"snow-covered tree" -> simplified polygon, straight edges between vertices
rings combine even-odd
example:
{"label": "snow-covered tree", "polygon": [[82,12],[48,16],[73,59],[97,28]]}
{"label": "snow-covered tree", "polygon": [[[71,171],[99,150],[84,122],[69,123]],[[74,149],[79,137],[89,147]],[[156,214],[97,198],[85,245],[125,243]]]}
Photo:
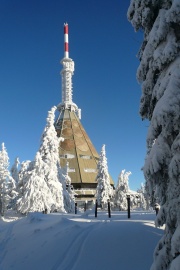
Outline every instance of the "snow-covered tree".
{"label": "snow-covered tree", "polygon": [[[57,134],[54,127],[54,114],[57,107],[53,107],[48,113],[47,122],[44,131],[42,135],[40,148],[35,157],[35,161],[27,161],[22,163],[19,172],[19,181],[18,185],[19,191],[19,197],[18,201],[17,206],[18,211],[25,213],[33,211],[44,211],[46,208],[48,212],[51,211],[65,212],[63,198],[63,192],[62,185],[60,181],[60,168],[59,155],[58,151],[60,138],[58,140]],[[36,189],[36,192],[33,191]]]}
{"label": "snow-covered tree", "polygon": [[67,161],[65,168],[62,169],[60,173],[63,174],[59,177],[62,179],[63,191],[64,203],[64,207],[66,211],[66,212],[70,213],[74,213],[75,209],[75,194],[73,186],[71,184],[71,179],[69,175],[68,174],[69,168],[69,164]]}
{"label": "snow-covered tree", "polygon": [[27,161],[23,161],[20,165],[20,169],[18,175],[18,182],[17,186],[18,198],[21,198],[24,194],[24,187],[29,178],[29,175],[31,171],[32,170],[34,165],[34,161],[26,160]]}
{"label": "snow-covered tree", "polygon": [[48,115],[46,125],[44,131],[42,135],[40,149],[39,147],[39,152],[44,163],[45,163],[44,168],[45,179],[48,186],[51,192],[53,199],[55,203],[53,211],[55,210],[61,212],[65,212],[64,206],[63,195],[63,189],[62,185],[60,181],[60,175],[59,171],[60,167],[59,152],[59,143],[61,139],[57,137],[57,134],[54,125],[54,123],[56,107],[54,106],[48,113]]}
{"label": "snow-covered tree", "polygon": [[[12,203],[14,210],[16,207],[16,202],[19,197],[19,187],[18,189],[19,181],[19,174],[18,167],[20,163],[19,159],[20,158],[16,157],[14,163],[11,168],[10,173],[11,171],[11,175],[15,182],[15,186],[16,192],[17,193],[15,198],[13,199]],[[14,185],[13,184],[12,182],[10,186]]]}
{"label": "snow-covered tree", "polygon": [[130,176],[131,172],[125,172],[125,170],[122,170],[118,177],[118,180],[117,185],[115,190],[114,199],[114,205],[119,207],[120,210],[127,210],[127,194],[129,194],[129,174]]}
{"label": "snow-covered tree", "polygon": [[4,143],[2,143],[2,149],[0,152],[0,209],[1,215],[5,215],[4,214],[6,211],[8,206],[11,207],[13,207],[13,201],[17,194],[16,191],[16,184],[14,180],[10,174],[10,172],[8,168],[9,166],[9,159],[7,151],[5,147]]}
{"label": "snow-covered tree", "polygon": [[161,207],[156,220],[156,225],[159,226],[166,224],[165,234],[157,246],[154,255],[154,261],[151,270],[168,269],[173,269],[174,261],[179,261],[180,266],[180,185],[180,0],[163,0],[159,1],[151,0],[132,0],[128,12],[128,17],[136,31],[142,29],[144,33],[144,39],[139,54],[140,64],[137,73],[137,78],[142,86],[142,94],[140,108],[140,112],[142,119],[148,119],[150,122],[147,138],[147,155],[143,169],[146,181],[146,184],[149,195],[158,197]]}
{"label": "snow-covered tree", "polygon": [[106,207],[109,199],[110,200],[112,198],[113,194],[113,189],[110,184],[110,177],[109,177],[107,161],[105,149],[105,145],[103,145],[101,151],[97,167],[97,175],[96,179],[97,183],[96,196],[98,204],[99,205],[103,206],[101,207]]}
{"label": "snow-covered tree", "polygon": [[45,180],[44,171],[44,163],[41,158],[39,152],[37,152],[34,163],[33,164],[33,168],[29,171],[28,178],[24,186],[24,191],[23,195],[17,202],[17,210],[22,213],[27,214],[29,212],[41,212],[47,209],[47,212],[50,212],[54,203],[51,192]]}
{"label": "snow-covered tree", "polygon": [[138,196],[138,201],[140,208],[148,210],[149,208],[149,204],[147,200],[148,200],[148,198],[145,188],[145,186],[142,182],[141,187],[141,188],[137,190],[138,195],[139,197]]}
{"label": "snow-covered tree", "polygon": [[17,185],[19,181],[19,174],[18,167],[20,163],[19,159],[20,158],[16,157],[14,163],[11,168],[10,173],[11,171],[11,176],[12,176],[16,183]]}

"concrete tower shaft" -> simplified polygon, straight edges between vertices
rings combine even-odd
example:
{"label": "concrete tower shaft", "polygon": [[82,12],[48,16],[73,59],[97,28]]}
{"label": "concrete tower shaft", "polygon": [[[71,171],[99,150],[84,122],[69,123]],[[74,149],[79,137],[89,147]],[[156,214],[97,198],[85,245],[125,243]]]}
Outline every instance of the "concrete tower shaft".
{"label": "concrete tower shaft", "polygon": [[70,106],[73,102],[72,101],[72,76],[74,73],[74,63],[72,59],[68,58],[64,58],[61,61],[62,66],[63,64],[63,68],[61,72],[62,80],[62,102],[66,104],[70,104]]}
{"label": "concrete tower shaft", "polygon": [[74,74],[74,61],[70,58],[69,57],[69,46],[68,29],[68,25],[66,22],[64,25],[64,58],[59,62],[61,63],[63,67],[60,73],[62,78],[62,101],[57,107],[60,112],[63,108],[66,109],[70,109],[70,110],[75,112],[79,119],[81,118],[81,110],[77,108],[79,107],[73,102],[73,94],[72,77]]}

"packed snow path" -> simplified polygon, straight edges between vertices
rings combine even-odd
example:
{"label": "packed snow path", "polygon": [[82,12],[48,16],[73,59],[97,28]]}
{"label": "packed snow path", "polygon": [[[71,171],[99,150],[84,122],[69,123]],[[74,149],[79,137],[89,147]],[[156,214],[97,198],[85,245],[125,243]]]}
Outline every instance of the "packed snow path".
{"label": "packed snow path", "polygon": [[40,213],[31,214],[27,217],[13,222],[1,222],[0,236],[1,240],[0,245],[0,270],[8,270],[12,269],[17,270],[75,270],[114,270],[118,269],[125,270],[149,270],[153,259],[153,251],[158,241],[163,234],[163,230],[154,228],[154,224],[155,214],[147,212],[133,212],[129,221],[125,212],[113,212],[110,220],[106,212],[99,212],[96,219],[93,213],[89,211],[85,213],[76,215],[66,215],[56,214],[44,215]]}

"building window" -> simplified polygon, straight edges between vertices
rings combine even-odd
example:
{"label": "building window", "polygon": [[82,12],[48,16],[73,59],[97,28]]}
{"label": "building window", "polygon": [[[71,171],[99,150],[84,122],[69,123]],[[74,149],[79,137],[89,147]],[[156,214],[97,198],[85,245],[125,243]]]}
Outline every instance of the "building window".
{"label": "building window", "polygon": [[84,171],[86,172],[90,172],[95,173],[97,172],[96,169],[87,168],[87,170],[85,167]]}
{"label": "building window", "polygon": [[74,168],[70,168],[69,167],[68,172],[75,172],[75,169]]}
{"label": "building window", "polygon": [[80,158],[85,159],[92,159],[92,156],[84,155],[80,155]]}
{"label": "building window", "polygon": [[69,154],[63,154],[59,156],[61,157],[59,158],[70,159],[75,158],[75,155]]}

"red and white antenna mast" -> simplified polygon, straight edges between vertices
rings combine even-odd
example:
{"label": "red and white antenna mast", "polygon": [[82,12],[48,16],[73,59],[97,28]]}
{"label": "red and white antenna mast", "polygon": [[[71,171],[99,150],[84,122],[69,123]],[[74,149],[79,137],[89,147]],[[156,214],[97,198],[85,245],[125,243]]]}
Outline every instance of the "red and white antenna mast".
{"label": "red and white antenna mast", "polygon": [[78,117],[81,118],[81,111],[77,106],[72,100],[72,76],[74,73],[74,61],[70,58],[69,57],[69,48],[68,29],[68,25],[66,22],[64,25],[64,57],[61,61],[62,66],[63,64],[63,69],[61,70],[62,82],[62,103],[59,104],[58,107],[59,110],[63,110],[68,109],[72,111],[75,111]]}
{"label": "red and white antenna mast", "polygon": [[66,22],[64,25],[64,58],[69,58],[69,46],[68,31],[68,25]]}

